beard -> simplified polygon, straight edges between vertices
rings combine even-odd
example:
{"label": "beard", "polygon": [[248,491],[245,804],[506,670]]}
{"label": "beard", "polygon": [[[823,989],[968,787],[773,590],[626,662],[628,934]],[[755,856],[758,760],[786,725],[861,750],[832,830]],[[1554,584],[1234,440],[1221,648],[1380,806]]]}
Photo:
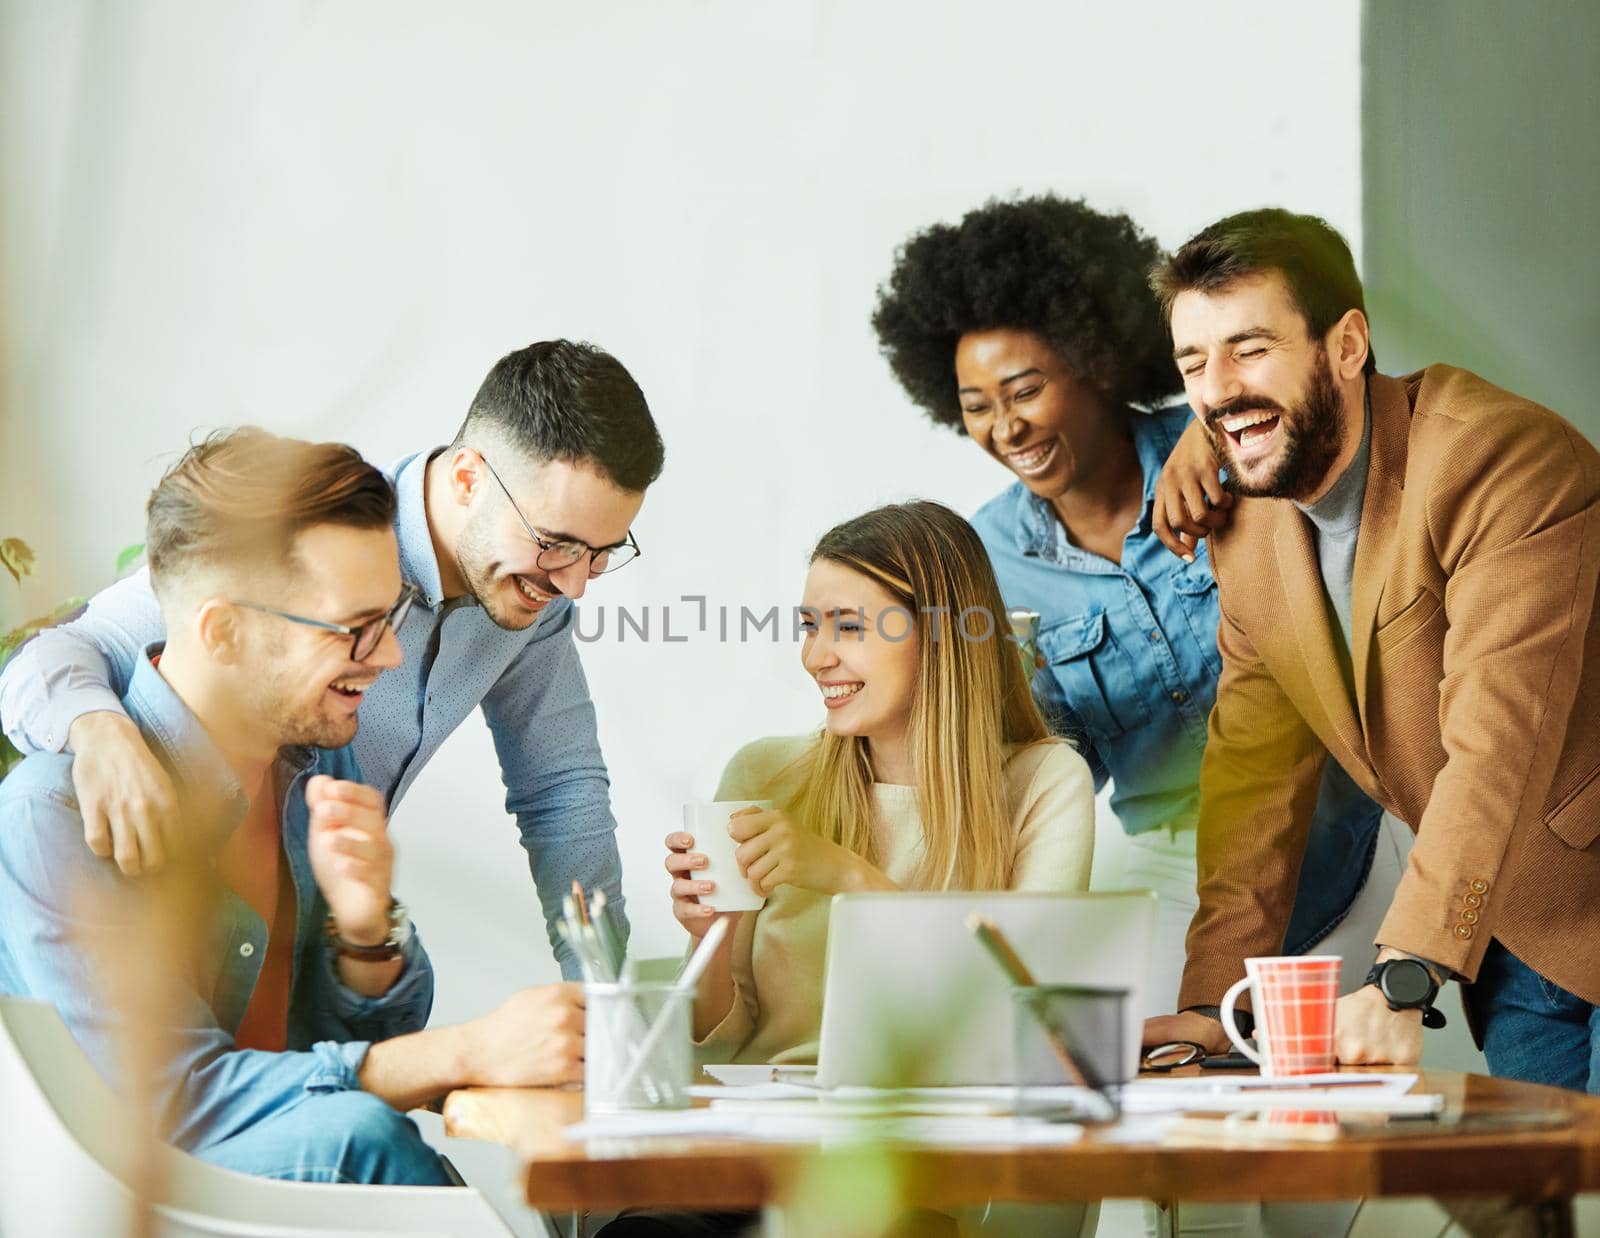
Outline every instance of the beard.
{"label": "beard", "polygon": [[[1203,426],[1216,456],[1229,469],[1228,489],[1244,497],[1288,498],[1302,500],[1318,492],[1340,453],[1342,427],[1342,403],[1324,345],[1319,345],[1308,389],[1302,402],[1291,410],[1264,396],[1245,394],[1208,411]],[[1246,480],[1233,456],[1234,441],[1221,426],[1222,419],[1250,411],[1278,411],[1284,440],[1275,461],[1269,463],[1265,472]]]}
{"label": "beard", "polygon": [[[354,714],[344,716],[327,712],[323,693],[319,693],[314,701],[306,699],[307,686],[303,678],[270,660],[259,662],[261,667],[274,667],[270,672],[254,676],[243,690],[250,715],[265,720],[272,720],[281,745],[301,745],[327,749],[339,748],[353,741],[358,729],[358,717]],[[350,679],[362,678],[360,674],[351,674]]]}
{"label": "beard", "polygon": [[285,745],[303,745],[326,749],[336,749],[349,743],[355,738],[358,728],[358,716],[354,714],[344,718],[328,716],[315,706],[302,705],[291,712],[285,719],[282,731]]}
{"label": "beard", "polygon": [[[501,563],[495,557],[495,551],[483,519],[475,515],[470,518],[458,536],[455,553],[457,569],[468,590],[477,600],[488,618],[499,628],[509,631],[526,631],[543,615],[507,605],[501,596],[499,585],[503,579],[516,587],[508,575],[501,575]],[[560,592],[543,572],[521,573],[541,592],[554,597]]]}

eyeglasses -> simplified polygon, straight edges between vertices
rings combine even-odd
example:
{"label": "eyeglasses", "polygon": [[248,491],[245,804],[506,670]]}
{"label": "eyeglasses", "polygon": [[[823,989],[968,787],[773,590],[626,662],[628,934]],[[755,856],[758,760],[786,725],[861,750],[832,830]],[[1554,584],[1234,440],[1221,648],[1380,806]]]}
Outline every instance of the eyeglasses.
{"label": "eyeglasses", "polygon": [[631,531],[624,541],[609,546],[596,548],[578,540],[549,540],[541,536],[527,519],[489,461],[479,453],[481,459],[505,495],[529,535],[541,549],[535,565],[544,572],[558,571],[576,563],[586,555],[590,557],[588,572],[591,577],[615,571],[631,562],[642,553]]}
{"label": "eyeglasses", "polygon": [[270,614],[295,623],[352,636],[351,660],[358,663],[366,660],[379,646],[386,628],[398,634],[420,592],[415,585],[405,583],[396,601],[386,614],[356,626],[338,624],[298,615],[262,604],[230,598],[232,604]]}
{"label": "eyeglasses", "polygon": [[1195,1042],[1177,1041],[1155,1046],[1146,1051],[1142,1060],[1142,1069],[1149,1072],[1166,1073],[1180,1067],[1202,1062],[1209,1056],[1204,1046]]}

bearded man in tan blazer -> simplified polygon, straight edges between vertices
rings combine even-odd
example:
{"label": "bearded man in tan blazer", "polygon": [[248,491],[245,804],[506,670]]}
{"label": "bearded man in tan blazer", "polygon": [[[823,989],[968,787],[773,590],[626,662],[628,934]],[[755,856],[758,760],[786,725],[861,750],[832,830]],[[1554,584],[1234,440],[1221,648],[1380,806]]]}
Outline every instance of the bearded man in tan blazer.
{"label": "bearded man in tan blazer", "polygon": [[1154,273],[1191,407],[1240,499],[1223,521],[1191,499],[1170,523],[1192,535],[1208,532],[1220,591],[1222,672],[1201,774],[1198,911],[1189,932],[1179,1014],[1148,1021],[1146,1043],[1185,1039],[1225,1048],[1215,1008],[1249,956],[1279,954],[1324,760],[1335,758],[1363,790],[1416,831],[1415,846],[1377,940],[1379,965],[1400,958],[1406,984],[1370,984],[1338,1000],[1337,1052],[1343,1062],[1415,1062],[1435,993],[1416,999],[1414,978],[1462,982],[1465,1008],[1495,1074],[1597,1091],[1600,1083],[1600,827],[1600,611],[1600,453],[1562,417],[1464,371],[1439,364],[1397,380],[1375,372],[1360,282],[1345,241],[1322,220],[1274,209],[1235,215],[1199,233]]}

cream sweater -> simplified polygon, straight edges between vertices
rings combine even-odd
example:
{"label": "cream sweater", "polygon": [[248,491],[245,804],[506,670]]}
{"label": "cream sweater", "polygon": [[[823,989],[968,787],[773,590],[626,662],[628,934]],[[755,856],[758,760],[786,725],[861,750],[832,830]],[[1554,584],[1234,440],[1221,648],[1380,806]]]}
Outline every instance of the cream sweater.
{"label": "cream sweater", "polygon": [[[734,1001],[727,1015],[696,1048],[699,1062],[814,1062],[820,1030],[830,896],[786,885],[779,887],[759,912],[741,914],[733,936]],[[1065,742],[1041,742],[1017,750],[1006,763],[1005,774],[1015,836],[1010,886],[1011,890],[1074,891],[1087,889],[1093,848],[1094,792],[1092,774],[1083,758]],[[914,787],[876,783],[873,846],[887,877],[903,887],[915,881],[924,850]],[[782,778],[815,736],[760,739],[742,748],[727,766],[716,795],[719,800],[781,797]]]}

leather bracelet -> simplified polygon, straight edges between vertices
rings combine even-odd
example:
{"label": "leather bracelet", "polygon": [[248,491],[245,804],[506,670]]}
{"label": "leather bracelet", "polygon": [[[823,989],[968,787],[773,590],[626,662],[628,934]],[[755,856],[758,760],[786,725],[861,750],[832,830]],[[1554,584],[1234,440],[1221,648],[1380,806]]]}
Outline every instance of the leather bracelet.
{"label": "leather bracelet", "polygon": [[410,934],[409,918],[405,908],[397,899],[392,899],[389,912],[390,930],[384,941],[373,945],[364,945],[350,942],[339,935],[336,922],[331,912],[324,920],[324,937],[329,949],[337,956],[365,962],[388,962],[402,957],[406,940]]}

